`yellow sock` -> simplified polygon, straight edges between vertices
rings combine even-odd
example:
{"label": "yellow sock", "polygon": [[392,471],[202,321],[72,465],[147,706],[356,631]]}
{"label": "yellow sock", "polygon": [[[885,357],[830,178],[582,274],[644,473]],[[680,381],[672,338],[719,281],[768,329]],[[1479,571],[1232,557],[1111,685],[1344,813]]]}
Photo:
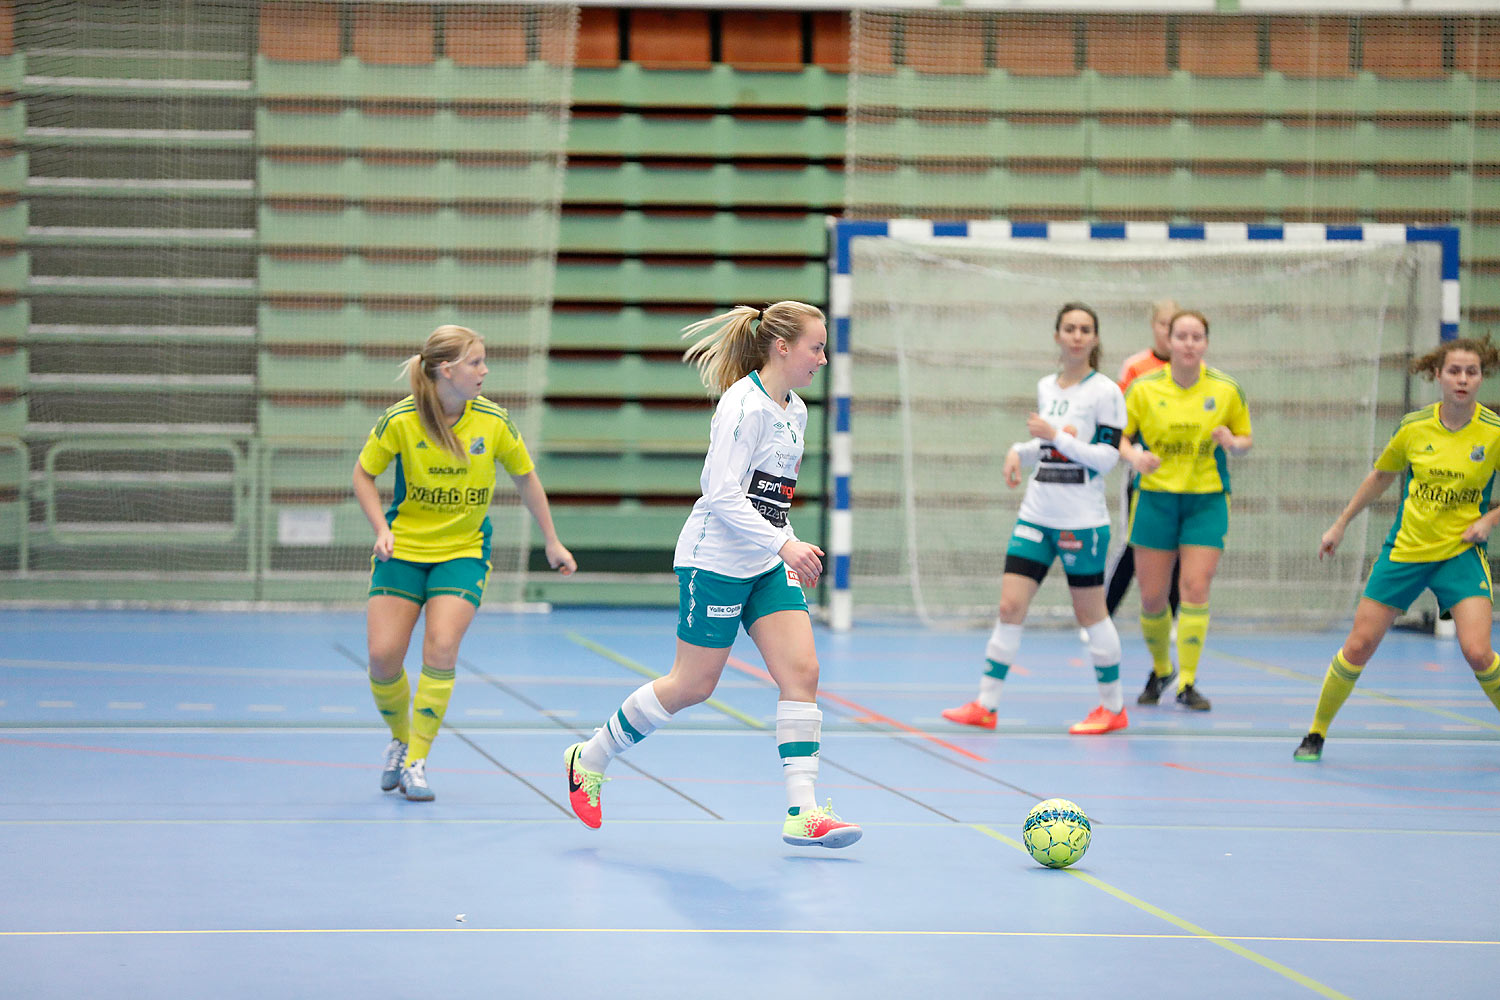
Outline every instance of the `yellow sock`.
{"label": "yellow sock", "polygon": [[1154,673],[1160,677],[1167,677],[1171,672],[1169,654],[1171,623],[1170,608],[1165,608],[1157,615],[1149,615],[1143,611],[1139,617],[1143,636],[1152,660]]}
{"label": "yellow sock", "polygon": [[1207,636],[1210,618],[1208,604],[1190,604],[1184,601],[1179,608],[1177,646],[1178,662],[1180,674],[1179,686],[1194,685],[1198,665]]}
{"label": "yellow sock", "polygon": [[409,682],[406,674],[403,669],[396,677],[388,681],[381,681],[371,678],[370,684],[376,705],[387,724],[393,737],[405,743],[409,741],[409,719],[410,693]]}
{"label": "yellow sock", "polygon": [[1481,687],[1494,705],[1500,710],[1500,654],[1497,654],[1488,669],[1475,675]]}
{"label": "yellow sock", "polygon": [[1315,711],[1311,732],[1325,736],[1333,719],[1352,691],[1364,668],[1349,663],[1340,649],[1332,659],[1325,676]]}
{"label": "yellow sock", "polygon": [[407,754],[408,761],[426,758],[441,725],[452,691],[455,675],[455,670],[441,670],[423,665],[413,705],[412,733]]}

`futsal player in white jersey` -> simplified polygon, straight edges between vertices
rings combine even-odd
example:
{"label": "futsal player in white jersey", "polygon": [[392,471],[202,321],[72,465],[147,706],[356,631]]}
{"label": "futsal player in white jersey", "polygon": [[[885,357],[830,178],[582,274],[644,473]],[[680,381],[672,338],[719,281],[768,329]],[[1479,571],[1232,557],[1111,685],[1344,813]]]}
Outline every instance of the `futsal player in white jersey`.
{"label": "futsal player in white jersey", "polygon": [[780,301],[761,310],[746,305],[686,327],[684,337],[698,337],[683,358],[696,364],[707,388],[722,395],[714,413],[698,499],[679,536],[673,564],[680,582],[676,654],[670,673],[638,688],[588,741],[571,745],[564,755],[570,802],[579,819],[592,829],[602,825],[600,792],[607,764],[684,709],[707,700],[716,686],[741,625],[750,634],[778,688],[776,736],[789,803],[781,836],[790,845],[840,848],[858,841],[863,831],[815,802],[822,715],[816,704],[819,668],[803,586],[814,586],[822,572],[821,549],[797,538],[788,517],[806,442],[807,407],[793,390],[808,386],[826,361],[826,322],[820,309],[799,302]]}
{"label": "futsal player in white jersey", "polygon": [[1008,486],[1019,486],[1023,466],[1034,466],[1007,549],[997,620],[986,647],[986,666],[976,700],[942,712],[943,718],[965,725],[994,730],[1002,687],[1018,650],[1029,605],[1054,560],[1061,560],[1068,581],[1077,622],[1084,630],[1102,703],[1068,731],[1075,734],[1104,734],[1128,726],[1119,676],[1121,643],[1105,603],[1104,574],[1109,546],[1109,517],[1103,476],[1119,461],[1119,443],[1126,416],[1123,394],[1115,382],[1098,371],[1100,347],[1098,318],[1092,307],[1068,302],[1056,315],[1054,339],[1061,351],[1061,370],[1038,381],[1038,408],[1026,421],[1031,440],[1011,446],[1002,469]]}

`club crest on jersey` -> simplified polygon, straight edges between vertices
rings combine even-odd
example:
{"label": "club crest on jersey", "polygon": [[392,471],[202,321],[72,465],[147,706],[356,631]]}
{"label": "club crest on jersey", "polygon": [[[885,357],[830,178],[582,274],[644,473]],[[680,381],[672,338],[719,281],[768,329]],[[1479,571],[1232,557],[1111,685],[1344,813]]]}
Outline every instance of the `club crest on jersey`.
{"label": "club crest on jersey", "polygon": [[473,440],[469,447],[469,454],[474,455],[481,455],[485,453],[485,440],[481,437]]}
{"label": "club crest on jersey", "polygon": [[1204,410],[1211,411],[1216,408],[1216,399],[1213,397],[1209,397],[1204,400]]}
{"label": "club crest on jersey", "polygon": [[1083,541],[1078,538],[1073,532],[1064,530],[1059,533],[1057,541],[1057,545],[1060,550],[1068,550],[1077,551],[1083,549]]}
{"label": "club crest on jersey", "polygon": [[1471,452],[1470,457],[1472,461],[1481,461],[1484,457],[1484,445],[1476,445]]}

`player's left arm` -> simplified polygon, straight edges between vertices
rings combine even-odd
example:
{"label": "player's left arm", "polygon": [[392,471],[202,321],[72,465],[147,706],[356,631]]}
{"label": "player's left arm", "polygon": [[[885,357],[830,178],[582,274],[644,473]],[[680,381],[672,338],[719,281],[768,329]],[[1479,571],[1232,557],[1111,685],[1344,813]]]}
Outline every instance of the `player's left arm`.
{"label": "player's left arm", "polygon": [[549,565],[564,575],[571,575],[577,568],[576,561],[571,553],[559,540],[550,512],[550,506],[544,489],[536,473],[534,469],[511,477],[517,489],[521,501],[536,522],[543,536],[545,552]]}
{"label": "player's left arm", "polygon": [[1111,394],[1099,398],[1095,404],[1094,420],[1096,427],[1092,440],[1086,443],[1080,440],[1065,428],[1055,433],[1052,439],[1052,446],[1066,457],[1101,475],[1109,472],[1121,459],[1122,429],[1126,421],[1123,395],[1116,390]]}
{"label": "player's left arm", "polygon": [[1214,427],[1210,434],[1215,443],[1232,456],[1241,456],[1249,452],[1253,444],[1252,430],[1248,411],[1242,394],[1237,392],[1232,398],[1233,402],[1226,415],[1224,423]]}

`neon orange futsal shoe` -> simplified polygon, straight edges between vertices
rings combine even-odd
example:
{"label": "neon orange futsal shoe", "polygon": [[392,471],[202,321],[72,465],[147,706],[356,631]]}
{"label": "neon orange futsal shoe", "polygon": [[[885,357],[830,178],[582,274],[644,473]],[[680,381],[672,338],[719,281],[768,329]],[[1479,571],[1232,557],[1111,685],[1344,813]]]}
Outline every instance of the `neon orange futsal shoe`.
{"label": "neon orange futsal shoe", "polygon": [[942,710],[941,714],[943,718],[955,723],[991,730],[996,728],[997,715],[995,711],[985,709],[978,701],[972,701],[959,707]]}
{"label": "neon orange futsal shoe", "polygon": [[1126,728],[1128,724],[1127,714],[1123,707],[1117,714],[1100,705],[1090,712],[1087,717],[1069,728],[1070,734],[1101,734]]}
{"label": "neon orange futsal shoe", "polygon": [[602,825],[601,786],[605,779],[603,773],[585,770],[577,759],[585,744],[580,742],[569,746],[565,752],[565,767],[568,781],[570,805],[577,816],[586,826],[596,829]]}

